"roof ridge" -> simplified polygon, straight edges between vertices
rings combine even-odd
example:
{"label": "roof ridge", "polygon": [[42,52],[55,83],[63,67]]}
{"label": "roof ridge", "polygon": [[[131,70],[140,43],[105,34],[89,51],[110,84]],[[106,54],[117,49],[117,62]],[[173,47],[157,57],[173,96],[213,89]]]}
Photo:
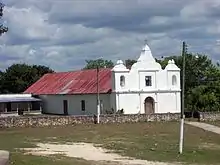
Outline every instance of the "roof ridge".
{"label": "roof ridge", "polygon": [[[82,70],[77,70],[67,71],[55,72],[51,73],[47,73],[44,75],[49,74],[51,75],[52,74],[60,74],[69,73],[78,72],[89,71],[93,71],[98,69],[80,69]],[[110,70],[113,68],[99,68],[99,70]]]}

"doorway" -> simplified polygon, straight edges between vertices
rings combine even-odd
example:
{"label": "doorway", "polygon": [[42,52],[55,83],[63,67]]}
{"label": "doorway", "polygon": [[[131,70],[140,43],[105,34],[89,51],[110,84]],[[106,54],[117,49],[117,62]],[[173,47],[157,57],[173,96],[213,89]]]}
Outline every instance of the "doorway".
{"label": "doorway", "polygon": [[7,102],[6,104],[7,112],[11,112],[12,110],[11,102]]}
{"label": "doorway", "polygon": [[64,115],[68,115],[68,101],[67,100],[63,100],[63,109]]}
{"label": "doorway", "polygon": [[145,106],[145,114],[151,114],[155,113],[155,102],[153,98],[151,97],[147,97],[145,100],[144,104]]}

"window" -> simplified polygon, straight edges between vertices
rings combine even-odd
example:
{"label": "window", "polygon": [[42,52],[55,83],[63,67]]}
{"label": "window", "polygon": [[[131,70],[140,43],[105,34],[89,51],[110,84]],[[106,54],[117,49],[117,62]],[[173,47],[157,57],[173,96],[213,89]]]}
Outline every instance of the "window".
{"label": "window", "polygon": [[81,100],[81,110],[84,111],[85,111],[85,100]]}
{"label": "window", "polygon": [[145,85],[148,86],[152,86],[152,81],[151,76],[145,76]]}
{"label": "window", "polygon": [[125,86],[125,76],[121,75],[123,76],[120,76],[120,85],[121,87]]}
{"label": "window", "polygon": [[172,78],[172,84],[174,87],[177,83],[177,79],[175,75],[173,75]]}

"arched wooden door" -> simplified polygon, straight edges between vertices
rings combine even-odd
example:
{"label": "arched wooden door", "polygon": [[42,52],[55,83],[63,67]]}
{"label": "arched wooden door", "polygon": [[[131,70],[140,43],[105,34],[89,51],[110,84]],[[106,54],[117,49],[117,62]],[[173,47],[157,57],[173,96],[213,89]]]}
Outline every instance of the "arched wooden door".
{"label": "arched wooden door", "polygon": [[153,98],[151,97],[147,97],[145,100],[145,104],[144,102],[145,108],[145,114],[151,114],[155,113],[155,103]]}

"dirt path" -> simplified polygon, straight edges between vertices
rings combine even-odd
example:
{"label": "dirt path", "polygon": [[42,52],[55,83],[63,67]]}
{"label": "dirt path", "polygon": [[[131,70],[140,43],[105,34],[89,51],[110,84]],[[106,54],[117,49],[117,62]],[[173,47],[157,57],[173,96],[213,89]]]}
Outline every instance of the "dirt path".
{"label": "dirt path", "polygon": [[220,127],[205,123],[197,122],[186,122],[186,124],[188,124],[202,129],[208,131],[216,133],[220,135]]}
{"label": "dirt path", "polygon": [[176,165],[178,164],[160,162],[156,162],[144,160],[136,159],[128,157],[124,157],[120,155],[111,152],[100,147],[96,147],[91,143],[80,143],[60,144],[53,144],[49,143],[43,144],[44,143],[39,143],[38,145],[37,143],[37,148],[26,148],[22,149],[25,150],[27,154],[39,155],[44,156],[55,154],[64,154],[64,155],[69,157],[80,158],[90,161],[107,162],[111,162],[110,164],[115,163],[113,164],[124,165]]}

